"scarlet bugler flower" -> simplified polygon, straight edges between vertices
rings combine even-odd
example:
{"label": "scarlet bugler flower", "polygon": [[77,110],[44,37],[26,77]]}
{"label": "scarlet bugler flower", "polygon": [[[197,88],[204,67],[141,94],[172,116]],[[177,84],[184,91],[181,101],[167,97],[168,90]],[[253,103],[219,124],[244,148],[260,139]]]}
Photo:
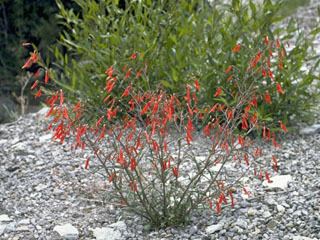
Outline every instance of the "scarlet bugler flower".
{"label": "scarlet bugler flower", "polygon": [[283,121],[279,121],[280,127],[286,134],[288,131],[286,127],[282,122]]}
{"label": "scarlet bugler flower", "polygon": [[194,85],[197,91],[201,90],[200,89],[200,87],[198,79],[196,79],[194,83]]}
{"label": "scarlet bugler flower", "polygon": [[214,97],[219,97],[221,95],[222,91],[223,90],[219,87],[218,87],[214,95]]}
{"label": "scarlet bugler flower", "polygon": [[277,88],[278,93],[283,94],[285,93],[282,88],[279,82],[278,84],[277,82],[276,86],[276,90]]}
{"label": "scarlet bugler flower", "polygon": [[241,45],[240,44],[236,44],[232,49],[233,54],[234,53],[238,53],[240,51],[241,47]]}
{"label": "scarlet bugler flower", "polygon": [[271,104],[271,102],[272,104],[271,97],[268,91],[266,91],[264,97],[265,101],[267,104]]}

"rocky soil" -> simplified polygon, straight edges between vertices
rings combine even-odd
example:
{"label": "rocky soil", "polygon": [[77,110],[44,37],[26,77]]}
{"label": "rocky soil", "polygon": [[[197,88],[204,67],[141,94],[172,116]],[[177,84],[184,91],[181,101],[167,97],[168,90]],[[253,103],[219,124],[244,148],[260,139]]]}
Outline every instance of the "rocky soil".
{"label": "rocky soil", "polygon": [[302,129],[300,135],[291,135],[283,140],[279,155],[280,171],[272,178],[273,184],[253,182],[251,186],[252,194],[249,198],[244,195],[237,197],[237,203],[234,209],[228,207],[218,216],[212,211],[207,210],[193,214],[189,226],[178,228],[170,228],[158,231],[147,232],[144,222],[135,216],[125,215],[117,205],[107,200],[110,187],[106,181],[96,172],[88,171],[83,168],[86,153],[70,151],[70,146],[51,141],[51,134],[47,132],[43,110],[35,114],[30,114],[12,123],[0,125],[0,239],[145,239],[297,239],[320,239],[320,125],[314,125],[313,128]]}

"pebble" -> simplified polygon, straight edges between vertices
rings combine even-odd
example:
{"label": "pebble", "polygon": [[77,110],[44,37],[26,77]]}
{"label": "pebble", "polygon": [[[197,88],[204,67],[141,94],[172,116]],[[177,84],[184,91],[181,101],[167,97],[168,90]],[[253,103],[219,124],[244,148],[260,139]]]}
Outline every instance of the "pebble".
{"label": "pebble", "polygon": [[53,229],[53,231],[55,231],[62,237],[67,240],[73,240],[78,238],[79,234],[78,230],[74,226],[69,223],[67,223],[67,224],[55,226]]}
{"label": "pebble", "polygon": [[223,225],[221,224],[216,224],[208,226],[205,230],[207,234],[211,234],[221,230],[223,227]]}

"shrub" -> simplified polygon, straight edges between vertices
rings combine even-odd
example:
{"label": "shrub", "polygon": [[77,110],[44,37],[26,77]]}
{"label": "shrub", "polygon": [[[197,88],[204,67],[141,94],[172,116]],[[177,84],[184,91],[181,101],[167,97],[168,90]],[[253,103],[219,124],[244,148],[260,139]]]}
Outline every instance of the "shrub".
{"label": "shrub", "polygon": [[[60,45],[55,47],[56,64],[62,70],[57,76],[59,84],[74,94],[80,93],[91,103],[93,108],[99,104],[99,99],[104,94],[99,87],[104,81],[104,77],[101,73],[106,66],[110,66],[115,63],[121,68],[128,64],[130,55],[134,52],[140,52],[138,57],[143,56],[143,62],[135,69],[149,69],[149,76],[143,75],[132,88],[138,87],[147,90],[154,89],[160,85],[166,90],[179,96],[183,94],[184,86],[191,83],[196,77],[204,88],[199,99],[200,104],[212,104],[217,100],[212,98],[218,84],[228,89],[232,88],[230,78],[241,79],[245,72],[246,64],[250,59],[263,45],[263,40],[267,35],[270,41],[283,40],[285,43],[294,39],[294,35],[297,31],[297,26],[293,20],[285,27],[277,27],[276,23],[282,19],[278,12],[283,9],[281,0],[273,3],[269,0],[265,0],[262,5],[256,4],[252,0],[245,4],[238,0],[233,0],[231,4],[209,4],[205,1],[192,1],[188,0],[174,1],[131,1],[127,3],[125,8],[118,8],[118,1],[107,0],[98,2],[93,0],[87,1],[75,0],[81,9],[81,15],[77,14],[70,10],[65,9],[62,3],[58,1],[61,22],[68,30],[61,35]],[[315,79],[320,78],[314,74],[318,68],[319,61],[312,65],[308,71],[302,71],[305,62],[316,57],[310,52],[311,44],[318,31],[307,36],[300,32],[291,50],[286,51],[283,45],[272,54],[280,54],[285,55],[286,59],[279,63],[282,71],[272,79],[272,75],[260,76],[261,81],[265,80],[269,83],[274,80],[285,88],[285,94],[278,96],[276,90],[269,91],[272,102],[266,105],[260,100],[258,112],[259,117],[267,122],[270,126],[276,124],[281,118],[286,123],[291,119],[291,123],[310,120],[312,116],[311,111],[315,105],[319,95],[317,89],[314,93],[309,90]],[[237,55],[230,51],[237,44],[241,44],[241,49]],[[62,45],[68,49],[68,55],[63,55],[59,49]],[[220,69],[226,70],[230,66],[238,66],[227,74]],[[258,91],[260,95],[264,94],[266,87],[261,85]],[[232,98],[226,97],[225,101],[231,105]],[[122,92],[115,92],[118,96]]]}
{"label": "shrub", "polygon": [[[113,185],[114,195],[123,205],[125,209],[143,217],[154,227],[165,227],[187,223],[190,213],[200,206],[214,207],[218,215],[223,205],[229,203],[234,207],[236,195],[243,191],[248,194],[248,190],[240,180],[244,175],[248,176],[253,175],[261,180],[271,182],[269,169],[278,170],[277,160],[275,156],[264,157],[261,147],[247,135],[255,129],[260,133],[263,141],[278,147],[276,134],[265,126],[265,122],[258,120],[258,109],[260,100],[270,104],[270,97],[267,91],[260,95],[260,75],[263,68],[268,72],[283,58],[281,54],[270,59],[269,51],[279,50],[282,45],[276,41],[267,42],[265,38],[265,44],[248,62],[244,72],[234,64],[228,71],[235,69],[240,72],[242,77],[230,79],[232,88],[226,88],[223,84],[215,86],[215,103],[199,107],[197,95],[205,91],[197,79],[187,86],[183,96],[179,97],[175,94],[171,94],[162,89],[146,91],[134,85],[143,75],[147,80],[149,73],[146,69],[134,68],[145,61],[139,53],[133,52],[125,69],[114,64],[110,66],[104,71],[106,76],[105,83],[100,88],[104,94],[94,112],[90,105],[82,101],[72,104],[66,101],[62,90],[55,91],[46,101],[50,108],[47,115],[50,119],[49,128],[53,130],[53,138],[62,142],[72,136],[74,148],[88,148],[93,152],[85,161],[85,169],[89,169],[92,163],[96,161],[105,173],[105,178]],[[49,80],[48,69],[44,82],[36,81],[33,87],[36,97],[40,96]],[[24,68],[36,62],[46,68],[36,50],[26,62]],[[266,82],[269,90],[276,88],[279,95],[284,93],[282,87],[276,83]],[[201,147],[203,156],[198,156],[199,147],[196,143],[195,139],[204,141]],[[243,45],[236,45],[233,49],[233,54],[238,54]],[[280,121],[277,125],[286,132],[286,126]],[[230,103],[225,103],[228,97]],[[278,71],[274,71],[275,77]]]}

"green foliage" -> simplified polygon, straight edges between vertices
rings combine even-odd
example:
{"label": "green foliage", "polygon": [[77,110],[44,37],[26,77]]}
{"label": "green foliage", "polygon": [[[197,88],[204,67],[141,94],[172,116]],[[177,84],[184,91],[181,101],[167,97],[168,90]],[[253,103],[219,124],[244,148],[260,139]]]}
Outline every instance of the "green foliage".
{"label": "green foliage", "polygon": [[[88,0],[75,0],[81,10],[79,14],[65,8],[60,0],[56,1],[60,10],[60,23],[67,29],[62,33],[59,43],[54,50],[57,66],[62,70],[54,75],[61,85],[72,92],[74,96],[82,98],[99,111],[100,99],[106,93],[101,87],[105,82],[105,77],[103,73],[109,66],[114,65],[121,69],[126,66],[132,53],[138,53],[138,57],[142,59],[144,63],[134,68],[147,70],[148,74],[144,74],[139,80],[132,80],[134,86],[146,90],[161,87],[180,96],[185,92],[185,84],[192,84],[197,77],[204,88],[200,102],[212,105],[212,97],[218,85],[226,89],[233,89],[232,82],[227,80],[230,76],[224,72],[231,65],[238,67],[232,71],[234,80],[243,78],[244,69],[261,47],[264,37],[268,36],[271,42],[275,42],[278,38],[285,41],[293,39],[297,29],[296,25],[292,19],[287,28],[277,26],[282,17],[279,11],[283,8],[283,2],[274,3],[270,0],[265,0],[262,6],[250,0],[248,4],[244,4],[239,0],[234,0],[229,4],[223,4],[215,3],[211,5],[205,1],[186,0],[176,1],[163,0],[155,1],[128,1],[125,7],[119,8],[119,1],[109,0],[100,1]],[[274,79],[286,90],[284,95],[278,96],[275,88],[270,93],[272,100],[272,105],[265,105],[260,98],[259,117],[270,120],[270,123],[277,123],[280,117],[286,122],[293,116],[298,116],[300,120],[308,120],[311,115],[310,110],[315,103],[318,93],[309,91],[310,86],[319,76],[314,76],[318,62],[306,72],[302,71],[303,64],[314,56],[309,52],[314,35],[305,36],[301,31],[292,50],[288,51],[283,64],[284,70]],[[230,50],[238,43],[242,45],[241,50],[236,54]],[[262,95],[266,90],[261,84],[258,95]],[[227,104],[231,98],[226,96],[224,100]],[[66,47],[68,55],[62,53]],[[273,112],[267,115],[271,108]],[[268,83],[272,80],[267,78]]]}

